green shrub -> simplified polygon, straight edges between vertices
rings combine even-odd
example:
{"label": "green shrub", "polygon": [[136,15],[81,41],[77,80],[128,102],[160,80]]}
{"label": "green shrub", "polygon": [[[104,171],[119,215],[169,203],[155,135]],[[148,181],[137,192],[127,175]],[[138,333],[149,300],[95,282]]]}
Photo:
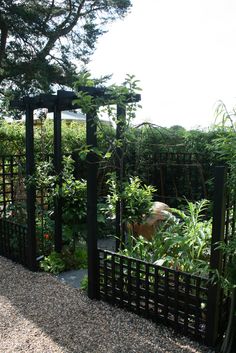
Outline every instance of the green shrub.
{"label": "green shrub", "polygon": [[209,200],[202,200],[194,203],[188,201],[185,210],[172,209],[173,214],[160,226],[151,241],[146,240],[142,235],[137,238],[129,236],[125,245],[125,249],[121,251],[122,254],[150,262],[161,266],[163,265],[175,269],[192,273],[207,275],[209,270],[210,243],[212,231],[212,220],[205,220],[205,214],[209,206]]}
{"label": "green shrub", "polygon": [[153,193],[155,192],[155,188],[149,185],[142,184],[139,177],[131,177],[128,182],[124,182],[119,185],[115,182],[115,177],[112,175],[108,182],[109,186],[109,194],[107,197],[108,208],[112,216],[115,216],[116,203],[122,201],[124,202],[123,220],[128,223],[132,223],[136,222],[141,223],[145,215],[149,214],[153,204]]}
{"label": "green shrub", "polygon": [[46,272],[51,272],[49,273],[57,274],[64,271],[75,269],[85,269],[88,267],[87,262],[88,262],[87,255],[87,248],[86,243],[79,242],[75,245],[71,244],[63,247],[61,254],[53,251],[47,256],[42,260],[40,262],[40,268]]}
{"label": "green shrub", "polygon": [[65,264],[65,268],[66,270],[77,269],[84,269],[88,267],[87,262],[88,262],[87,255],[87,250],[86,243],[83,243],[79,242],[74,246],[72,245],[68,246],[64,246],[61,254],[63,260]]}
{"label": "green shrub", "polygon": [[40,267],[43,271],[48,272],[55,274],[57,274],[64,271],[66,267],[66,266],[61,254],[58,253],[54,251],[49,255],[47,256],[42,260],[40,262]]}

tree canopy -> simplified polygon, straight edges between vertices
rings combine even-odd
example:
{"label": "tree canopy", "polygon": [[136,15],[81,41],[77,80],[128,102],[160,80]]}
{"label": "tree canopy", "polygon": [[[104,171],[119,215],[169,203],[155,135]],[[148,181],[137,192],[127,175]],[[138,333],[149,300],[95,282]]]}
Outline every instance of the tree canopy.
{"label": "tree canopy", "polygon": [[131,0],[13,0],[0,0],[0,94],[8,90],[24,94],[33,92],[50,91],[53,84],[65,85],[70,86],[75,81],[77,73],[76,68],[76,59],[81,63],[87,63],[90,55],[94,51],[97,38],[106,31],[106,24],[118,18],[122,18],[131,7]]}

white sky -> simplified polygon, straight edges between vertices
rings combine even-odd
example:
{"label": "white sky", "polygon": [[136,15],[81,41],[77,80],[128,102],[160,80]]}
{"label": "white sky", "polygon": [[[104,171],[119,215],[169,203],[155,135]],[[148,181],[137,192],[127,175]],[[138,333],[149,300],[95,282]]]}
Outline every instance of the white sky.
{"label": "white sky", "polygon": [[138,121],[150,121],[158,125],[164,126],[181,125],[187,128],[200,126],[205,128],[214,122],[214,112],[217,101],[222,100],[231,108],[236,102],[236,0],[133,0],[133,7],[130,14],[123,20],[119,20],[108,27],[108,32],[101,37],[97,45],[97,49],[89,65],[89,69],[94,77],[113,73],[112,83],[122,83],[127,73],[135,75],[140,81],[143,108],[138,114]]}

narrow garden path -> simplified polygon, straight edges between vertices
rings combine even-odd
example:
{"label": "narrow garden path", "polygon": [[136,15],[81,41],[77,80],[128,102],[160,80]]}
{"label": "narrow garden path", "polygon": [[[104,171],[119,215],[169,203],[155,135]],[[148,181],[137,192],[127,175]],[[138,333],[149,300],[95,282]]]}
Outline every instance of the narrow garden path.
{"label": "narrow garden path", "polygon": [[[81,269],[79,270],[74,270],[63,272],[56,276],[56,277],[64,283],[66,283],[72,286],[72,287],[79,288],[81,287],[81,283],[84,277],[87,276],[87,269]],[[109,237],[107,238],[99,239],[98,242],[98,246],[99,248],[108,250],[115,251],[115,238],[113,237]]]}
{"label": "narrow garden path", "polygon": [[158,326],[135,315],[113,307],[99,301],[92,301],[80,290],[63,283],[51,275],[43,273],[33,273],[19,265],[0,257],[0,353],[113,353],[209,353],[210,350],[181,336],[176,335],[173,331],[162,326]]}

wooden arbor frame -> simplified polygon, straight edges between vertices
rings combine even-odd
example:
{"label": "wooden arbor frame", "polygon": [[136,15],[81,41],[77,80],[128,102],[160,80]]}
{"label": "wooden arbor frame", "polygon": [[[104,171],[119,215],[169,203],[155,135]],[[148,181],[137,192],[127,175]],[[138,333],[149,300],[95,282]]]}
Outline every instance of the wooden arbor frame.
{"label": "wooden arbor frame", "polygon": [[[25,97],[20,100],[11,101],[11,108],[25,111],[26,117],[26,178],[29,179],[35,174],[35,166],[33,117],[34,109],[45,108],[54,113],[54,139],[53,143],[54,147],[54,152],[53,161],[55,173],[60,176],[62,171],[61,123],[61,111],[79,108],[81,107],[73,102],[78,98],[75,92],[59,90],[56,95],[42,94],[32,97]],[[96,154],[90,151],[87,156],[88,175],[87,180],[87,228],[88,256],[89,298],[97,298],[98,294],[98,274],[97,251],[97,177],[98,163]],[[35,213],[36,191],[36,186],[32,183],[27,183],[27,260],[28,266],[32,271],[37,270],[37,258]],[[54,231],[55,251],[60,252],[62,248],[62,204],[59,196],[55,202],[55,220]],[[93,112],[86,115],[86,144],[92,147],[97,147],[97,138],[96,109]],[[114,98],[106,88],[79,87],[79,91],[85,92],[95,98],[99,97],[103,99],[101,105],[106,105],[114,102]],[[117,206],[117,234],[119,238],[122,232],[121,205]],[[138,102],[142,97],[138,94],[125,96],[124,103]],[[125,116],[126,112],[125,105],[117,106],[117,118]],[[122,124],[117,124],[116,136],[118,139],[122,138],[123,129]],[[123,165],[116,169],[118,178],[122,178],[123,174]],[[122,152],[118,149],[117,153],[120,158]]]}

